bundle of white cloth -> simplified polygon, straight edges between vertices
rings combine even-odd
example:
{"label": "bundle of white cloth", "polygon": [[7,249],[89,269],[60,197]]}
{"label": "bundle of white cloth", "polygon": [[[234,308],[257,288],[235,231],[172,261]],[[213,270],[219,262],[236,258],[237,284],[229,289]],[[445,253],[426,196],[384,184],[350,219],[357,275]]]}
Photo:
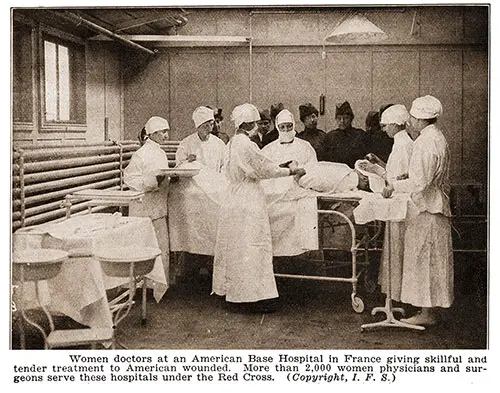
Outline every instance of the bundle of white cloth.
{"label": "bundle of white cloth", "polygon": [[301,187],[323,193],[342,193],[356,190],[358,185],[358,176],[355,170],[354,170],[347,165],[342,163],[328,162],[319,161],[321,162],[309,163],[304,166],[306,174],[299,179],[298,183]]}

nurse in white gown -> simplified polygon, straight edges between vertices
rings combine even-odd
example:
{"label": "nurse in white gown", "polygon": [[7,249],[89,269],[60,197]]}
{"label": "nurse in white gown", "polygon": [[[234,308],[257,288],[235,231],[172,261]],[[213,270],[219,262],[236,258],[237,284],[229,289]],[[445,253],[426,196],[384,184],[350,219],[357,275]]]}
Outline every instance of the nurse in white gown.
{"label": "nurse in white gown", "polygon": [[168,137],[169,124],[166,120],[160,117],[154,116],[149,119],[144,128],[146,137],[144,144],[133,154],[130,162],[124,170],[124,183],[131,189],[144,192],[145,193],[141,203],[131,203],[129,215],[134,216],[146,216],[151,218],[152,220],[160,250],[162,251],[162,259],[166,278],[169,279],[169,237],[167,223],[166,219],[168,210],[167,205],[167,199],[169,179],[162,176],[158,176],[159,170],[167,168],[169,165],[167,155],[160,146]]}
{"label": "nurse in white gown", "polygon": [[227,178],[230,184],[219,216],[214,264],[212,292],[225,298],[226,302],[241,303],[251,303],[278,297],[272,262],[273,254],[269,220],[264,194],[259,182],[261,179],[306,174],[302,168],[281,168],[262,153],[254,142],[249,139],[257,130],[256,122],[261,118],[258,111],[252,104],[244,104],[234,108],[232,115],[237,132],[228,145],[229,150],[225,165]]}
{"label": "nurse in white gown", "polygon": [[420,325],[431,325],[437,322],[436,307],[449,308],[453,302],[453,259],[451,239],[449,192],[449,174],[450,158],[448,144],[442,132],[436,125],[437,119],[442,113],[442,106],[439,100],[432,96],[424,96],[414,100],[410,112],[408,131],[414,141],[409,167],[409,179],[395,181],[384,189],[383,194],[386,198],[394,192],[410,193],[413,201],[420,211],[417,216],[406,220],[406,227],[404,249],[403,276],[401,288],[401,301],[421,308],[420,312],[408,319],[401,319],[405,322]]}
{"label": "nurse in white gown", "polygon": [[[386,165],[385,173],[382,177],[389,183],[394,183],[396,180],[408,177],[409,163],[411,157],[413,146],[413,142],[405,129],[409,116],[407,109],[404,105],[397,104],[391,106],[384,111],[381,116],[381,126],[388,136],[394,139],[394,143]],[[381,291],[387,294],[387,286],[386,267],[390,256],[391,267],[390,271],[391,275],[391,298],[397,301],[401,301],[401,289],[403,266],[404,246],[405,222],[389,222],[390,231],[385,231],[382,255],[382,261],[379,276],[379,282],[381,285]],[[389,243],[388,233],[390,233],[391,238]]]}
{"label": "nurse in white gown", "polygon": [[175,156],[176,162],[177,168],[185,163],[194,162],[217,172],[221,172],[222,167],[226,150],[226,146],[222,140],[211,133],[215,122],[213,109],[204,106],[200,106],[195,109],[192,116],[193,121],[197,131],[186,137],[180,142]]}
{"label": "nurse in white gown", "polygon": [[300,167],[304,167],[305,164],[318,162],[317,161],[316,153],[310,143],[300,138],[296,138],[295,121],[292,113],[286,109],[283,109],[276,117],[275,123],[278,130],[279,135],[278,139],[270,143],[263,148],[261,151],[274,161],[280,163],[292,160],[296,160]]}

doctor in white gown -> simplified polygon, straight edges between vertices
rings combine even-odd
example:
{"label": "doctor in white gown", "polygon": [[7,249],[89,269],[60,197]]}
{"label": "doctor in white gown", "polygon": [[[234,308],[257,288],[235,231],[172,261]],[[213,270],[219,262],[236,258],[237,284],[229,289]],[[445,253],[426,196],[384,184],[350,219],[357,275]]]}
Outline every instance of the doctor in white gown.
{"label": "doctor in white gown", "polygon": [[[317,214],[317,202],[316,197],[305,198],[300,196],[303,192],[292,176],[262,180],[261,184],[265,193],[272,227],[272,242],[275,247],[274,256],[286,256],[299,255],[305,252],[318,249]],[[294,116],[289,110],[283,109],[276,115],[275,122],[278,132],[278,139],[264,146],[261,151],[275,163],[280,164],[292,161],[296,161],[299,167],[305,168],[306,165],[317,163],[316,152],[309,142],[296,137]]]}
{"label": "doctor in white gown", "polygon": [[169,238],[166,218],[167,216],[167,199],[169,179],[157,175],[159,169],[168,168],[168,159],[166,154],[160,146],[168,137],[169,124],[164,118],[154,116],[150,118],[144,127],[146,139],[143,145],[133,154],[130,162],[124,170],[124,183],[131,189],[144,192],[145,194],[141,202],[133,203],[130,207],[129,215],[134,216],[146,216],[151,218],[154,226],[160,250],[162,251],[162,259],[167,281],[169,276]]}
{"label": "doctor in white gown", "polygon": [[229,150],[225,165],[227,177],[230,184],[219,217],[214,263],[212,292],[224,297],[227,302],[240,303],[251,303],[278,297],[272,262],[273,255],[269,220],[264,194],[259,181],[266,178],[283,177],[294,175],[302,175],[306,172],[300,168],[282,168],[265,156],[249,138],[257,131],[256,121],[260,119],[259,111],[251,104],[244,104],[234,108],[232,115],[237,132],[228,145]]}
{"label": "doctor in white gown", "polygon": [[[409,163],[411,157],[413,146],[413,142],[405,129],[409,116],[407,109],[404,105],[397,104],[391,106],[383,112],[380,121],[382,129],[386,132],[388,136],[394,139],[394,143],[386,165],[386,172],[383,176],[387,182],[394,183],[396,180],[408,177]],[[390,255],[391,267],[391,296],[393,300],[401,301],[401,289],[403,266],[405,224],[405,222],[389,222],[391,239],[389,240],[387,231],[385,231],[382,255],[382,261],[379,276],[379,281],[382,293],[387,293],[387,285],[386,268]]]}
{"label": "doctor in white gown", "polygon": [[409,167],[409,178],[404,180],[397,180],[385,188],[382,194],[386,197],[395,192],[410,193],[413,201],[420,211],[417,216],[406,220],[406,227],[404,249],[403,276],[401,288],[401,301],[422,308],[416,315],[402,321],[419,325],[431,325],[437,322],[436,307],[450,308],[454,299],[453,288],[453,259],[451,239],[449,192],[449,175],[450,157],[448,144],[442,132],[435,124],[442,113],[442,106],[439,100],[432,96],[424,96],[414,100],[410,112],[408,131],[414,141]]}
{"label": "doctor in white gown", "polygon": [[197,131],[183,139],[179,144],[175,157],[176,161],[176,166],[180,166],[187,162],[195,162],[213,170],[217,172],[221,171],[223,165],[224,157],[226,150],[226,146],[222,140],[211,133],[215,122],[213,109],[203,106],[195,109],[192,116],[193,121]]}
{"label": "doctor in white gown", "polygon": [[295,125],[295,121],[292,113],[286,109],[283,109],[276,117],[275,123],[278,130],[279,135],[278,139],[270,143],[263,148],[261,151],[274,161],[280,163],[292,160],[296,161],[301,168],[308,163],[312,163],[317,162],[316,152],[308,141],[296,137]]}

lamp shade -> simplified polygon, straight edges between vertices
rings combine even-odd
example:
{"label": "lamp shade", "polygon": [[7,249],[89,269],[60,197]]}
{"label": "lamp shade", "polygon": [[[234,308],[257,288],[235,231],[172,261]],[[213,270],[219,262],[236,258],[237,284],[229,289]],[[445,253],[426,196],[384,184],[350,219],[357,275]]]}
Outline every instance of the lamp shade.
{"label": "lamp shade", "polygon": [[365,17],[359,14],[355,14],[347,18],[335,28],[333,32],[326,37],[324,41],[335,43],[357,43],[362,44],[376,42],[387,39],[388,35]]}

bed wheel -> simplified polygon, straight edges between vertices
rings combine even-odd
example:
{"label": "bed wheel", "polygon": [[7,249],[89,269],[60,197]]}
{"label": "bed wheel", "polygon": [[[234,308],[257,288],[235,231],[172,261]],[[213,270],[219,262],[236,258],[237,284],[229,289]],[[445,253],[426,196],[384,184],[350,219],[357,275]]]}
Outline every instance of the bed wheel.
{"label": "bed wheel", "polygon": [[364,310],[364,304],[362,300],[362,299],[356,296],[352,296],[352,306],[355,312],[360,313],[362,313]]}

